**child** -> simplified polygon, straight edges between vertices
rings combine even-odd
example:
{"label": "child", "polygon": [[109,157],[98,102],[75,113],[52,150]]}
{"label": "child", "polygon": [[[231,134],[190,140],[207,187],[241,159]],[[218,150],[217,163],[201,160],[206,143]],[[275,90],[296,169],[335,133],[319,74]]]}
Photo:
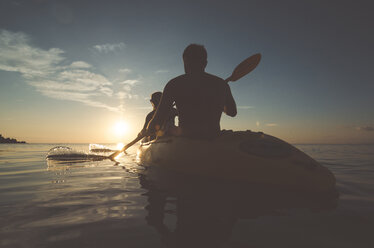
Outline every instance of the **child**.
{"label": "child", "polygon": [[[150,102],[151,102],[153,109],[150,113],[147,114],[145,122],[142,130],[139,132],[138,137],[142,137],[145,135],[146,129],[149,123],[153,117],[156,111],[162,96],[162,92],[154,92],[151,96]],[[170,112],[169,117],[166,121],[162,126],[158,132],[158,136],[162,136],[164,134],[169,134],[171,130],[175,129],[175,118],[178,114],[176,109],[172,108]],[[152,135],[145,138],[144,141],[148,141],[152,140],[156,138],[156,134],[152,134]]]}

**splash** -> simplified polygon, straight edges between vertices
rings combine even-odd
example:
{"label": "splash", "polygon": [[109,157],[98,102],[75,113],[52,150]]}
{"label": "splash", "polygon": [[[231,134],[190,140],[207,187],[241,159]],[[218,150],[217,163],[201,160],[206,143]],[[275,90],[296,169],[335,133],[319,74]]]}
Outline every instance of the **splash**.
{"label": "splash", "polygon": [[69,147],[65,146],[58,146],[50,149],[47,154],[46,158],[47,160],[66,161],[74,161],[78,162],[93,161],[98,161],[108,159],[108,157],[106,156],[89,153],[88,153],[81,151],[77,151]]}
{"label": "splash", "polygon": [[89,151],[92,152],[104,153],[109,152],[114,152],[118,150],[114,150],[102,145],[96,144],[89,144]]}

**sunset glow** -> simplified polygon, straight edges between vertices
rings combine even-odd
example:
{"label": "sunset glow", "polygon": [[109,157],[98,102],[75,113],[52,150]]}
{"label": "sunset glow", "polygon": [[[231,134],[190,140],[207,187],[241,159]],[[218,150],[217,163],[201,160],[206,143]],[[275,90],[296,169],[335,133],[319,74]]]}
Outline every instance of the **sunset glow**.
{"label": "sunset glow", "polygon": [[127,122],[120,120],[122,121],[119,121],[114,125],[113,130],[116,137],[122,137],[126,135],[129,131],[130,127],[129,129],[129,124]]}
{"label": "sunset glow", "polygon": [[122,143],[117,143],[116,149],[119,150],[121,150],[124,146],[124,144]]}
{"label": "sunset glow", "polygon": [[[153,109],[148,99],[152,93],[163,90],[168,81],[184,73],[182,54],[188,44],[195,43],[204,45],[208,53],[206,72],[225,79],[230,76],[234,68],[245,59],[260,52],[263,56],[257,68],[241,79],[229,84],[238,109],[238,115],[234,118],[223,115],[220,124],[221,129],[260,131],[283,139],[290,143],[363,144],[374,142],[373,84],[371,71],[373,34],[370,7],[363,4],[329,4],[315,1],[290,5],[294,11],[289,11],[285,3],[278,1],[268,4],[261,1],[220,1],[212,6],[208,1],[200,7],[187,1],[167,1],[163,4],[153,1],[114,1],[111,5],[106,1],[31,1],[10,0],[1,2],[0,60],[0,134],[30,143],[125,143],[133,139],[143,127],[146,115]],[[222,18],[222,13],[235,18]],[[345,8],[357,10],[346,12]],[[92,19],[92,12],[98,17]]]}

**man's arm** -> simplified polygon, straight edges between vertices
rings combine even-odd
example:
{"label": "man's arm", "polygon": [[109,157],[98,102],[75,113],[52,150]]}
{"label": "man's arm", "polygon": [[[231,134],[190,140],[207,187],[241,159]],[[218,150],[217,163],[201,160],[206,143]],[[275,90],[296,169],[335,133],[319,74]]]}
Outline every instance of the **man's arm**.
{"label": "man's arm", "polygon": [[224,110],[223,110],[226,115],[233,117],[235,117],[237,113],[237,110],[236,103],[232,95],[230,87],[226,82],[225,90],[226,94],[225,101]]}
{"label": "man's arm", "polygon": [[139,132],[138,136],[144,136],[148,125],[150,121],[153,118],[154,112],[153,110],[152,112],[148,113],[145,119],[145,122],[141,131]]}
{"label": "man's arm", "polygon": [[153,133],[159,129],[164,122],[168,116],[169,112],[172,107],[172,104],[174,101],[171,83],[169,82],[165,87],[160,102],[154,115],[148,125],[147,130],[148,133]]}

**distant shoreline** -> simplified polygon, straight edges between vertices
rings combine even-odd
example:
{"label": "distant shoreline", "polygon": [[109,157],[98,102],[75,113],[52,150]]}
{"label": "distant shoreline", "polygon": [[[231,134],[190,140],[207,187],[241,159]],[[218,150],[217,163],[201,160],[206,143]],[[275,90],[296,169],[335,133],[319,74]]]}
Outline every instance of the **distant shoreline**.
{"label": "distant shoreline", "polygon": [[4,138],[0,133],[0,143],[11,144],[26,144],[26,142],[24,141],[17,141],[16,139],[12,138]]}

